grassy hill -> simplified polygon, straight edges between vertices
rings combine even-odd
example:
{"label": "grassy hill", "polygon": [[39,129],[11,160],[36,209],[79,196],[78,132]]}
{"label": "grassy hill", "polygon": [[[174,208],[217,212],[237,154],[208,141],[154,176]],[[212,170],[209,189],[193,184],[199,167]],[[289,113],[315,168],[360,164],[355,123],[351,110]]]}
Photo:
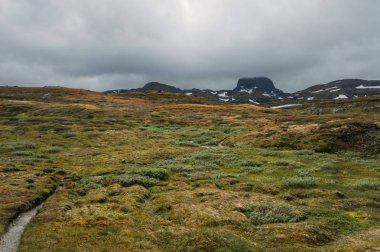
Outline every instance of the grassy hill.
{"label": "grassy hill", "polygon": [[355,100],[306,102],[301,106],[278,110],[250,105],[231,104],[187,95],[152,92],[119,94],[105,94],[82,90],[56,87],[32,88],[0,87],[0,180],[0,234],[17,214],[30,208],[47,198],[38,214],[25,231],[18,251],[249,251],[368,250],[377,248],[380,241],[380,97],[359,98]]}

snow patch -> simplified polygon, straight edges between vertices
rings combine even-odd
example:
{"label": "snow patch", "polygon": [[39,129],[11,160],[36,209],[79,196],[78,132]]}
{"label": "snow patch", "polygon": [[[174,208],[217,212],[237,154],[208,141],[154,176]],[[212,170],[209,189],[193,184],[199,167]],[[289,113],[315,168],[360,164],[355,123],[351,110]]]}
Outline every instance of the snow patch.
{"label": "snow patch", "polygon": [[249,99],[249,102],[256,104],[261,104],[251,99]]}
{"label": "snow patch", "polygon": [[356,87],[358,89],[380,89],[380,86],[365,86],[361,85]]}
{"label": "snow patch", "polygon": [[303,105],[301,104],[288,104],[284,105],[271,107],[272,109],[276,109],[290,107]]}
{"label": "snow patch", "polygon": [[307,100],[314,100],[314,97],[308,97]]}
{"label": "snow patch", "polygon": [[251,94],[253,91],[252,89],[247,89],[243,88],[245,89],[240,89],[239,92],[243,92]]}
{"label": "snow patch", "polygon": [[224,97],[224,98],[228,97],[227,92],[224,92],[217,95],[220,97]]}
{"label": "snow patch", "polygon": [[339,89],[330,90],[331,93],[334,92],[341,90],[341,88],[337,88]]}
{"label": "snow patch", "polygon": [[340,95],[333,99],[336,99],[334,100],[341,99],[345,99],[349,98],[345,95],[341,95],[343,94]]}
{"label": "snow patch", "polygon": [[331,87],[324,90],[328,91],[326,90],[336,89],[339,87],[335,86],[333,87]]}
{"label": "snow patch", "polygon": [[311,93],[315,94],[313,93],[319,93],[324,91],[326,90],[319,90],[317,91],[312,91]]}
{"label": "snow patch", "polygon": [[193,94],[191,93],[186,93],[187,96],[191,96]]}

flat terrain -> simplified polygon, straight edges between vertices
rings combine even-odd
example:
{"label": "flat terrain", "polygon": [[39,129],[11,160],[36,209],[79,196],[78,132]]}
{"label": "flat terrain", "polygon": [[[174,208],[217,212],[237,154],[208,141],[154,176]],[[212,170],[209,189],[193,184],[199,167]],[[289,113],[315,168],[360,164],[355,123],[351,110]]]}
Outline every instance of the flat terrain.
{"label": "flat terrain", "polygon": [[27,227],[18,251],[255,251],[377,251],[380,247],[380,96],[352,100],[312,102],[288,109],[278,110],[250,105],[230,104],[177,94],[155,93],[136,93],[109,95],[81,90],[50,87],[42,88],[0,87],[0,227],[0,233],[5,231],[10,220],[47,198],[38,214]]}

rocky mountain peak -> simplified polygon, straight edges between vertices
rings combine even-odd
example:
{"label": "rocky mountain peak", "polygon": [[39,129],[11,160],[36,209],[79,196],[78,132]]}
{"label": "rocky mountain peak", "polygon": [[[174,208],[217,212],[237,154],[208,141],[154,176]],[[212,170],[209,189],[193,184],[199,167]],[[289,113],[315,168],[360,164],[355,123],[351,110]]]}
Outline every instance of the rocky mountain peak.
{"label": "rocky mountain peak", "polygon": [[276,90],[276,89],[272,80],[266,77],[257,77],[253,78],[242,78],[238,80],[237,87],[235,88],[236,92],[237,90],[246,89],[253,89],[258,91],[267,92],[269,93]]}

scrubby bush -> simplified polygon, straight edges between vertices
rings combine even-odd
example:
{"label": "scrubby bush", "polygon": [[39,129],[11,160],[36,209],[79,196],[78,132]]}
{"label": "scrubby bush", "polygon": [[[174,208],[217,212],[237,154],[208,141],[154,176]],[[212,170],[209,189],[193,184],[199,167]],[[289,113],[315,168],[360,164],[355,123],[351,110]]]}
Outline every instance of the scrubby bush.
{"label": "scrubby bush", "polygon": [[285,154],[278,151],[268,150],[263,150],[259,152],[259,155],[266,157],[284,157],[285,155]]}
{"label": "scrubby bush", "polygon": [[81,186],[85,192],[87,192],[91,190],[100,188],[103,187],[99,184],[92,181],[88,179],[83,179],[85,180],[82,180],[80,184],[81,184]]}
{"label": "scrubby bush", "polygon": [[378,180],[371,180],[367,179],[365,180],[361,180],[356,182],[354,185],[355,188],[365,190],[380,190],[380,181]]}
{"label": "scrubby bush", "polygon": [[315,151],[311,150],[299,150],[301,151],[297,151],[296,154],[300,156],[310,156],[315,154]]}
{"label": "scrubby bush", "polygon": [[139,169],[134,169],[128,172],[130,174],[134,174],[144,176],[161,180],[166,180],[169,176],[169,174],[167,170],[162,168],[143,168]]}
{"label": "scrubby bush", "polygon": [[60,147],[52,146],[50,147],[46,147],[41,149],[42,152],[44,153],[53,154],[61,152],[61,148]]}
{"label": "scrubby bush", "polygon": [[291,160],[279,160],[271,162],[271,164],[278,166],[295,167],[302,167],[303,165],[302,163]]}
{"label": "scrubby bush", "polygon": [[16,151],[12,152],[12,155],[17,156],[33,156],[34,154],[33,152],[29,151]]}
{"label": "scrubby bush", "polygon": [[283,186],[287,187],[298,188],[308,188],[315,187],[317,184],[317,182],[315,178],[311,177],[305,177],[295,176],[293,177],[287,178],[283,180]]}
{"label": "scrubby bush", "polygon": [[240,164],[241,166],[248,167],[258,167],[262,166],[262,162],[254,160],[243,160]]}
{"label": "scrubby bush", "polygon": [[72,132],[66,132],[61,135],[65,138],[69,138],[76,137],[76,134]]}
{"label": "scrubby bush", "polygon": [[29,142],[13,142],[15,143],[11,143],[9,146],[11,149],[16,150],[33,149],[37,148],[35,147],[37,146],[33,143]]}
{"label": "scrubby bush", "polygon": [[261,167],[241,167],[240,170],[240,172],[253,173],[259,173],[263,171],[264,169]]}
{"label": "scrubby bush", "polygon": [[119,183],[121,185],[125,187],[131,186],[134,185],[140,185],[146,187],[151,187],[158,184],[160,182],[159,179],[154,178],[137,174],[123,174],[125,175],[116,176],[112,178],[113,182]]}
{"label": "scrubby bush", "polygon": [[224,173],[220,173],[215,175],[212,177],[218,179],[227,178],[238,178],[239,176],[238,174]]}
{"label": "scrubby bush", "polygon": [[259,203],[246,206],[243,210],[246,215],[250,220],[254,224],[258,225],[274,223],[280,223],[297,222],[305,219],[303,215],[293,207],[289,205],[285,204],[279,204],[267,202]]}

